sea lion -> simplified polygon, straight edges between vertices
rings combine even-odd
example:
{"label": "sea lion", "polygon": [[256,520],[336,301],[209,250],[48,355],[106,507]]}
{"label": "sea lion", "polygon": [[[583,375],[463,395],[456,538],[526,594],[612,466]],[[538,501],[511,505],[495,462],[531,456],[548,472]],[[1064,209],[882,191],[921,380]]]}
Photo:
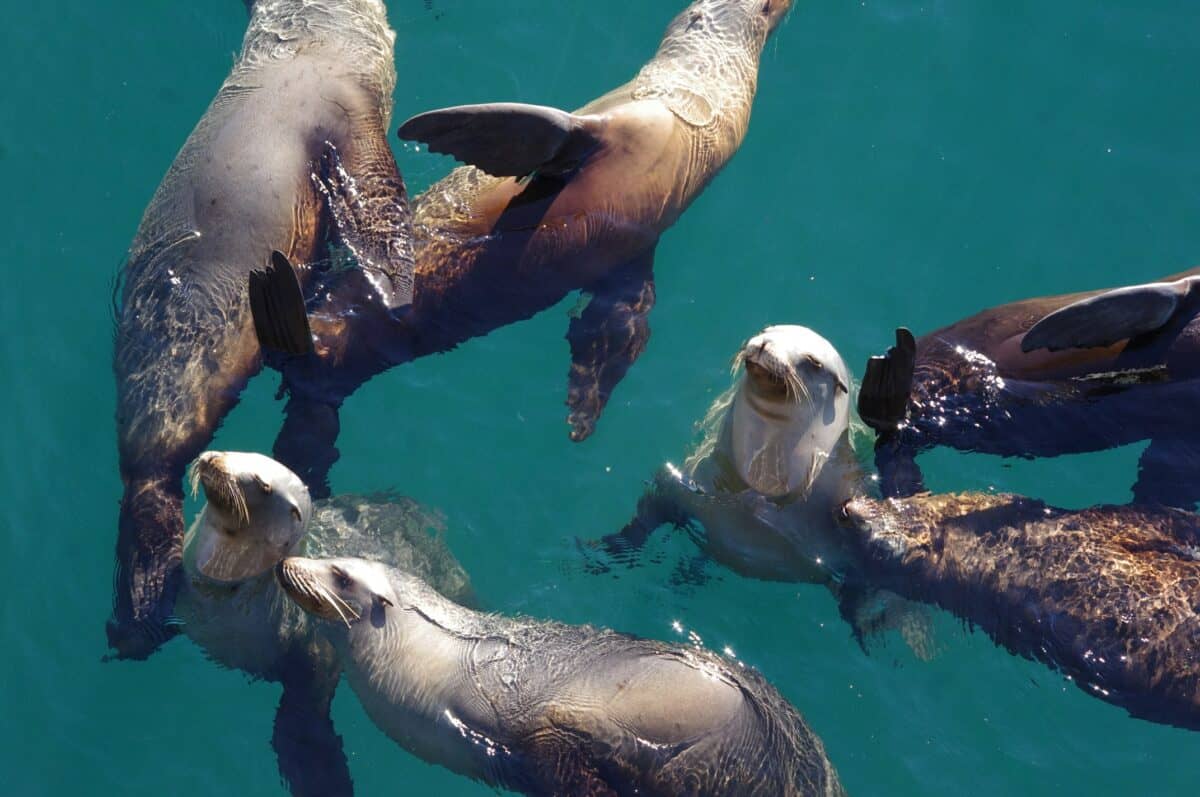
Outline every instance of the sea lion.
{"label": "sea lion", "polygon": [[[303,476],[310,486],[321,485],[336,457],[337,409],[342,400],[373,375],[419,356],[450,350],[465,340],[530,317],[579,289],[591,295],[586,307],[570,320],[567,336],[572,354],[568,392],[570,435],[576,442],[589,436],[613,389],[645,347],[650,333],[648,315],[654,303],[653,254],[660,235],[669,228],[737,151],[747,130],[762,48],[792,5],[792,0],[696,0],[670,23],[657,52],[634,79],[571,113],[544,107],[506,103],[449,108],[416,116],[403,124],[399,134],[479,167],[460,167],[413,202],[416,268],[412,307],[398,320],[376,308],[360,308],[356,288],[325,285],[309,294],[308,311],[317,351],[278,362],[289,397],[285,426],[275,447],[276,456]],[[305,311],[292,303],[293,318]]]}
{"label": "sea lion", "polygon": [[859,415],[879,433],[876,456],[885,495],[908,495],[923,488],[914,457],[922,450],[939,445],[1004,456],[1035,457],[1095,451],[1149,439],[1133,489],[1135,501],[1191,508],[1200,497],[1200,415],[1194,412],[1200,393],[1200,267],[1153,283],[1108,290],[1025,300],[989,309],[915,340],[907,330],[897,330],[897,346],[868,363],[859,398]]}
{"label": "sea lion", "polygon": [[531,794],[749,795],[754,794],[832,795],[844,794],[821,743],[794,708],[753,669],[734,665],[704,648],[674,646],[594,628],[476,613],[445,599],[414,575],[361,559],[285,559],[276,570],[282,587],[306,611],[324,620],[349,682],[372,720],[397,743],[423,759],[490,784]]}
{"label": "sea lion", "polygon": [[[850,445],[850,374],[840,354],[824,337],[801,325],[775,325],[747,340],[734,359],[734,372],[745,368],[732,387],[716,399],[702,423],[704,438],[680,469],[668,462],[638,502],[636,517],[620,531],[593,544],[614,562],[633,565],[651,534],[666,523],[687,530],[708,557],[737,573],[752,578],[821,584],[831,591],[860,643],[889,629],[898,629],[916,654],[929,655],[925,613],[893,595],[866,588],[860,581],[849,585],[838,575],[854,566],[854,556],[834,519],[835,508],[868,491],[867,478]],[[591,569],[605,571],[609,564],[593,559]]]}
{"label": "sea lion", "polygon": [[1192,513],[1164,507],[1138,506],[1102,506],[1071,512],[1015,495],[970,493],[877,500],[861,497],[846,504],[843,515],[849,534],[860,551],[864,578],[911,599],[935,603],[984,630],[1007,649],[1060,671],[1087,693],[1115,704],[1144,719],[1200,730],[1200,615],[1200,520]]}
{"label": "sea lion", "polygon": [[340,741],[328,711],[341,671],[329,643],[316,633],[310,618],[280,591],[272,569],[287,556],[305,553],[324,556],[367,555],[419,574],[441,592],[458,601],[474,601],[467,576],[440,539],[428,533],[438,522],[412,502],[392,496],[340,496],[313,506],[301,479],[277,462],[260,454],[210,451],[202,454],[193,467],[193,485],[202,486],[207,502],[187,534],[184,552],[184,576],[175,608],[184,632],[216,662],[259,679],[280,682],[284,688],[274,727],[273,745],[279,760],[280,773],[296,795],[351,794],[352,785]]}
{"label": "sea lion", "polygon": [[[145,657],[174,631],[162,622],[171,614],[183,538],[181,479],[187,464],[201,452],[262,361],[247,302],[246,280],[276,250],[296,262],[313,263],[331,238],[358,254],[357,284],[362,303],[376,302],[386,312],[405,306],[411,297],[411,239],[404,187],[386,139],[394,85],[393,36],[381,0],[263,0],[253,3],[241,53],[220,90],[175,159],[146,210],[123,268],[114,352],[120,467],[125,490],[120,513],[113,616],[108,625],[109,643],[121,657]],[[272,328],[277,344],[299,351],[311,346],[307,331],[301,326]],[[310,283],[312,274],[288,272],[290,282]],[[275,279],[289,266],[276,257]]]}

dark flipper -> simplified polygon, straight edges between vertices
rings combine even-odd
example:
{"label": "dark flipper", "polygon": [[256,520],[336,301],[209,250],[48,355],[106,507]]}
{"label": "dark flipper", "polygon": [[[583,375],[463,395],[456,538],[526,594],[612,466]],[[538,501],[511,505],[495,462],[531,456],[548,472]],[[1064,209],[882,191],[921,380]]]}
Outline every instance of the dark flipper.
{"label": "dark flipper", "polygon": [[332,143],[326,141],[317,172],[313,176],[314,184],[326,203],[337,238],[356,259],[387,309],[395,311],[412,303],[414,278],[414,259],[410,218],[405,185],[386,142],[369,136],[355,143],[356,149],[345,158]]}
{"label": "dark flipper", "polygon": [[859,394],[858,405],[859,414],[863,421],[880,433],[894,431],[905,416],[914,373],[916,349],[916,341],[908,329],[901,327],[896,330],[896,344],[883,355],[869,358]]}
{"label": "dark flipper", "polygon": [[649,251],[611,274],[593,288],[591,301],[579,316],[571,320],[567,334],[572,356],[567,402],[572,441],[582,441],[590,435],[614,388],[644,349],[650,334],[648,315],[654,304],[655,294],[652,271],[653,251]]}
{"label": "dark flipper", "polygon": [[308,488],[314,501],[330,497],[329,472],[341,455],[335,444],[340,431],[339,404],[313,399],[293,390],[285,407],[285,419],[274,445],[273,457],[298,475]]}
{"label": "dark flipper", "polygon": [[1191,511],[1200,499],[1200,439],[1154,439],[1140,457],[1138,479],[1133,488],[1135,502],[1171,506]]}
{"label": "dark flipper", "polygon": [[1116,289],[1070,304],[1042,318],[1026,333],[1021,342],[1021,350],[1026,353],[1045,348],[1052,351],[1074,348],[1102,347],[1157,330],[1164,326],[1177,311],[1192,283],[1191,279],[1174,283],[1153,283]]}
{"label": "dark flipper", "polygon": [[838,601],[840,615],[851,626],[853,637],[868,656],[875,644],[882,642],[888,631],[896,631],[917,658],[924,661],[932,659],[936,652],[930,611],[927,606],[907,600],[893,593],[860,584],[833,584],[829,587]]}
{"label": "dark flipper", "polygon": [[249,290],[250,306],[259,343],[263,348],[301,356],[314,350],[306,312],[303,293],[294,269],[285,255],[275,250],[271,256],[271,264],[264,270],[251,271],[249,277]]}
{"label": "dark flipper", "polygon": [[879,478],[880,489],[883,496],[887,498],[912,496],[925,490],[922,471],[915,458],[916,452],[913,447],[904,444],[894,435],[884,435],[877,440],[875,448],[875,463]]}
{"label": "dark flipper", "polygon": [[398,130],[401,139],[422,141],[433,152],[447,154],[495,176],[525,176],[534,172],[550,175],[572,172],[598,145],[599,121],[594,117],[574,115],[555,108],[517,103],[494,103],[453,107],[427,112],[410,118]]}
{"label": "dark flipper", "polygon": [[329,710],[337,681],[337,675],[314,675],[312,669],[314,665],[307,657],[298,657],[299,661],[285,674],[283,681],[284,688],[275,719],[272,746],[277,756],[280,775],[295,797],[347,797],[353,794],[353,786],[340,735],[336,733]]}

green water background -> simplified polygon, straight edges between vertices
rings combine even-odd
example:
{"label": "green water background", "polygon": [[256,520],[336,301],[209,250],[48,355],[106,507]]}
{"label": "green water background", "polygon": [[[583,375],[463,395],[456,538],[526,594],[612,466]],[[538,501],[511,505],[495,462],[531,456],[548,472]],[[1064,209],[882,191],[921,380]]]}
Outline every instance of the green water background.
{"label": "green water background", "polygon": [[[711,567],[704,587],[670,586],[671,571],[696,553],[683,535],[660,535],[644,568],[599,578],[582,571],[574,540],[612,532],[626,520],[646,479],[663,460],[681,458],[710,399],[728,384],[727,363],[741,341],[767,323],[805,323],[830,337],[857,374],[901,322],[921,332],[1003,300],[1149,279],[1200,263],[1200,80],[1200,6],[1192,0],[801,1],[766,50],[751,130],[739,155],[658,246],[654,337],[585,445],[570,444],[564,423],[567,302],[530,320],[379,377],[346,403],[335,491],[395,487],[446,513],[449,540],[488,606],[674,639],[673,620],[762,670],[808,718],[853,794],[1195,794],[1196,735],[1139,721],[1090,697],[1045,668],[1013,657],[938,614],[939,656],[925,664],[894,644],[867,657],[850,638],[832,600],[821,588],[750,581]],[[182,638],[145,663],[102,663],[119,490],[114,433],[109,288],[147,200],[229,69],[246,21],[238,2],[7,3],[0,33],[0,130],[2,307],[0,493],[0,782],[10,795],[278,793],[269,739],[278,689],[217,668]],[[391,0],[390,17],[398,33],[396,121],[428,107],[511,99],[572,108],[628,79],[651,53],[679,1]],[[1139,446],[1098,455],[1022,463],[940,451],[922,459],[933,489],[1014,489],[1069,506],[1128,499]],[[333,706],[360,794],[478,794],[487,789],[413,758],[377,732],[346,688]],[[279,420],[274,374],[258,377],[217,438],[218,447],[268,451]],[[395,145],[411,189],[420,190],[451,164]]]}

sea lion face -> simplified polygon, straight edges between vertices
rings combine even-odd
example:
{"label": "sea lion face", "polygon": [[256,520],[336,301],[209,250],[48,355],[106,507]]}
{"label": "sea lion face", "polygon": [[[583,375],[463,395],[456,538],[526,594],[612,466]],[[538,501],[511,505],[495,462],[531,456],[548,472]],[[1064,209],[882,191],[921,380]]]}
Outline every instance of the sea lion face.
{"label": "sea lion face", "polygon": [[800,326],[785,325],[768,327],[746,343],[734,362],[745,366],[745,374],[736,391],[731,412],[732,458],[743,480],[756,491],[773,498],[792,494],[805,498],[823,464],[849,426],[849,373],[841,357],[829,342],[811,330]]}
{"label": "sea lion face", "polygon": [[724,45],[739,42],[759,49],[792,7],[793,0],[696,0],[670,23],[664,35],[664,41],[689,39],[693,36],[711,38],[715,30]]}
{"label": "sea lion face", "polygon": [[324,619],[342,623],[348,628],[367,618],[375,626],[384,625],[386,608],[395,606],[396,597],[384,565],[366,560],[349,558],[320,560],[298,557],[289,557],[280,562],[276,568],[276,577],[288,596],[308,613]]}
{"label": "sea lion face", "polygon": [[312,511],[308,490],[297,476],[277,461],[260,454],[210,451],[203,454],[194,463],[191,476],[193,489],[203,487],[207,502],[187,541],[185,557],[196,570],[208,578],[224,582],[240,581],[266,572],[295,548],[305,533]]}

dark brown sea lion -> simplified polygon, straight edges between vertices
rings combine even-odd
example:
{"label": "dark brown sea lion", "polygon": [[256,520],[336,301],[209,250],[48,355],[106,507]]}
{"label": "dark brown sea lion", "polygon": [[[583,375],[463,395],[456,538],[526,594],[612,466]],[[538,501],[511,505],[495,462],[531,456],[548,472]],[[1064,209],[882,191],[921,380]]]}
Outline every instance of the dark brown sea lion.
{"label": "dark brown sea lion", "polygon": [[1134,489],[1135,500],[1191,508],[1200,496],[1200,267],[1153,283],[1110,290],[1026,300],[989,309],[916,340],[905,330],[898,330],[896,347],[869,362],[859,399],[860,416],[878,432],[877,461],[886,494],[904,495],[921,490],[921,479],[913,458],[919,451],[938,445],[1005,456],[1034,457],[1093,451],[1149,439]]}
{"label": "dark brown sea lion", "polygon": [[[295,0],[254,2],[241,53],[228,78],[174,161],[145,212],[124,268],[114,356],[120,465],[125,491],[120,513],[113,617],[108,626],[109,643],[121,656],[144,657],[174,631],[165,623],[173,605],[183,541],[181,476],[187,464],[201,452],[261,361],[246,294],[247,276],[276,249],[301,264],[319,259],[327,238],[323,207],[332,206],[335,237],[359,255],[362,296],[389,310],[406,305],[411,297],[411,249],[404,187],[385,137],[395,79],[392,33],[381,0],[332,0],[320,3]],[[325,181],[313,181],[314,160],[337,152],[339,167],[325,169]],[[285,328],[282,335],[306,347],[307,336]],[[342,190],[348,175],[354,179],[354,194]],[[307,271],[298,275],[301,284],[311,281]]]}
{"label": "dark brown sea lion", "polygon": [[338,654],[348,681],[372,720],[397,743],[424,759],[487,783],[535,795],[722,795],[792,795],[810,797],[844,794],[820,741],[800,715],[760,674],[697,646],[670,645],[597,628],[472,612],[439,595],[419,578],[380,563],[357,559],[287,559],[277,569],[279,581],[290,597],[322,623]]}
{"label": "dark brown sea lion", "polygon": [[416,264],[413,307],[398,319],[375,307],[362,307],[354,274],[349,284],[325,284],[305,294],[317,351],[307,356],[277,359],[289,397],[286,423],[274,453],[321,495],[326,473],[336,458],[337,410],[343,400],[371,376],[419,356],[449,350],[465,340],[530,317],[578,289],[591,293],[591,300],[567,329],[572,355],[568,395],[572,439],[587,438],[616,384],[643,350],[649,335],[648,315],[654,303],[653,254],[658,240],[736,152],[748,128],[762,47],[791,6],[791,0],[696,0],[672,21],[657,52],[634,79],[571,114],[554,108],[509,104],[458,107],[424,114],[405,122],[399,133],[481,167],[461,167],[418,197],[413,204]]}
{"label": "dark brown sea lion", "polygon": [[849,532],[861,552],[861,576],[913,600],[933,602],[981,628],[1007,649],[1058,669],[1089,694],[1125,708],[1135,717],[1200,730],[1200,518],[1191,513],[1163,507],[1105,506],[1070,512],[1014,495],[969,493],[880,500],[860,498],[846,504],[842,513]]}

